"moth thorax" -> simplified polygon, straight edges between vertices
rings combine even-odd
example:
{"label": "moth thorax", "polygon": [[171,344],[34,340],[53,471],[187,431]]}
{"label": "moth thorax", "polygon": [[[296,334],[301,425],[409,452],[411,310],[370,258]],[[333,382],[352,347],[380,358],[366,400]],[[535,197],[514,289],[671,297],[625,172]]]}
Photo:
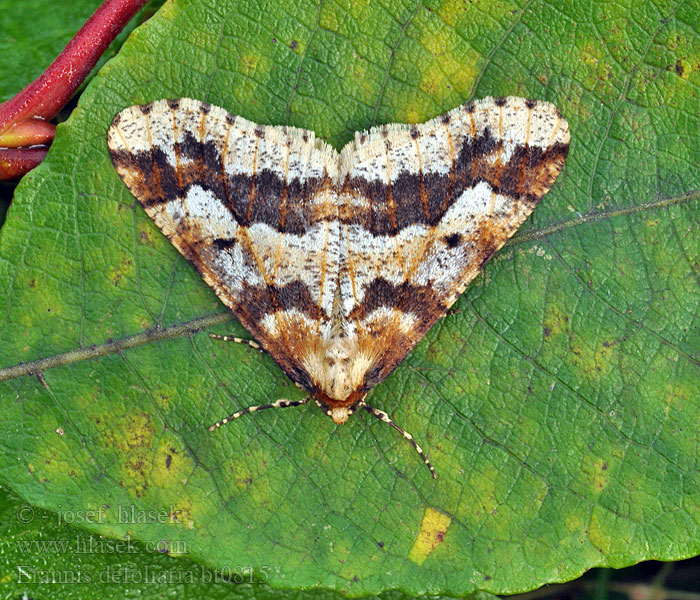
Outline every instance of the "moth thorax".
{"label": "moth thorax", "polygon": [[[352,373],[353,349],[347,337],[339,337],[331,340],[327,347],[323,361],[326,382],[325,389],[326,393],[335,400],[345,400],[353,391]],[[338,422],[334,415],[333,420]]]}

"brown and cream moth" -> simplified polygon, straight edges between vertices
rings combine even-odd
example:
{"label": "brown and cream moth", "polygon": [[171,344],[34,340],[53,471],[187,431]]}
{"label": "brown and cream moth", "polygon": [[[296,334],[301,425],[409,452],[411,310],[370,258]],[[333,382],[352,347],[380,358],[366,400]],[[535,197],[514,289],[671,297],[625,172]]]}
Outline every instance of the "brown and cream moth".
{"label": "brown and cream moth", "polygon": [[364,403],[369,390],[386,378],[440,317],[448,310],[488,260],[512,236],[554,182],[563,167],[569,148],[569,128],[556,107],[547,102],[508,97],[469,102],[421,125],[390,124],[359,133],[339,153],[309,131],[290,127],[258,125],[203,102],[185,98],[126,108],[116,116],[108,133],[108,148],[118,174],[155,223],[291,379],[310,394],[301,401],[282,400],[244,409],[213,425],[211,430],[241,415],[266,408],[294,406],[313,400],[335,423],[342,424],[360,407],[393,426],[411,442],[435,477],[434,469],[416,442],[385,413]]}

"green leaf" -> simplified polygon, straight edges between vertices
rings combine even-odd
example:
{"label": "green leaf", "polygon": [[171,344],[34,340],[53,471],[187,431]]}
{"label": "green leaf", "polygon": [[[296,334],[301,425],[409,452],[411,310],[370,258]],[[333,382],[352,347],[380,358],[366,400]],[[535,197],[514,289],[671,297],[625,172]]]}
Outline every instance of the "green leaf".
{"label": "green leaf", "polygon": [[[0,236],[0,393],[5,407],[0,446],[1,478],[31,504],[55,511],[105,509],[105,520],[88,528],[103,535],[187,544],[188,558],[214,568],[231,563],[251,565],[276,588],[330,588],[355,597],[394,588],[413,594],[509,593],[569,579],[594,566],[621,566],[654,557],[669,560],[699,553],[700,477],[697,467],[700,359],[699,129],[700,40],[697,16],[689,2],[515,2],[300,3],[193,0],[167,3],[156,17],[138,29],[89,86],[70,120],[61,127],[47,161],[22,181]],[[113,117],[122,107],[166,97],[189,96],[209,101],[259,123],[303,125],[340,147],[356,130],[389,121],[422,121],[471,98],[510,94],[555,101],[572,126],[571,152],[563,174],[525,226],[459,300],[456,312],[440,322],[388,380],[371,392],[370,403],[389,412],[428,452],[441,478],[435,483],[410,446],[391,429],[358,414],[340,428],[314,407],[263,412],[209,434],[207,426],[234,410],[281,397],[302,397],[271,360],[247,347],[216,343],[208,332],[246,334],[135,203],[111,166],[104,137]],[[167,511],[171,522],[149,524],[120,518],[120,512]]]}
{"label": "green leaf", "polygon": [[[99,0],[72,0],[69,4],[52,0],[25,0],[19,3],[12,0],[0,0],[0,103],[10,99],[42,74],[100,4]],[[82,86],[84,86],[109,58],[113,56],[129,34],[139,22],[152,13],[164,0],[151,0],[131,21],[117,37],[100,59]],[[4,224],[5,214],[10,203],[16,182],[0,182],[0,228]],[[64,109],[58,116],[58,120],[63,120]]]}
{"label": "green leaf", "polygon": [[[6,101],[42,74],[86,21],[101,4],[100,0],[73,0],[69,3],[49,0],[25,0],[21,3],[10,0],[0,0],[0,93],[0,102]],[[105,53],[94,70],[93,74],[112,56],[143,17],[151,12],[155,4],[161,4],[163,0],[156,0],[148,4],[129,24]]]}
{"label": "green leaf", "polygon": [[[288,590],[276,590],[261,582],[253,581],[250,566],[231,563],[220,570],[211,570],[185,558],[174,560],[166,554],[164,545],[146,546],[134,540],[104,538],[80,528],[76,523],[83,523],[86,519],[99,520],[102,513],[70,510],[54,513],[32,507],[0,486],[0,582],[17,580],[17,596],[40,597],[44,600],[55,598],[62,600],[112,600],[124,600],[125,588],[136,590],[139,598],[154,599],[206,598],[210,600],[277,600],[290,598]],[[298,600],[342,600],[343,596],[336,592],[316,590],[294,594]],[[407,600],[400,592],[386,592],[379,597],[383,600]],[[476,594],[471,600],[495,600],[494,595]]]}
{"label": "green leaf", "polygon": [[100,4],[100,0],[78,0],[68,3],[55,2],[51,3],[46,0],[26,0],[22,2],[14,2],[10,0],[0,0],[0,90],[0,102],[7,100],[16,94],[44,71],[88,18]]}

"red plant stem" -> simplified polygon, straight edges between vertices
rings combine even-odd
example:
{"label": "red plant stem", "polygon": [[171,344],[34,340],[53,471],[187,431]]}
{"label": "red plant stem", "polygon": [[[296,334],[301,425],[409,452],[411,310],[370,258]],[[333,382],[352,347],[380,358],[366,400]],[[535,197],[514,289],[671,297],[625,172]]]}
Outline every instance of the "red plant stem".
{"label": "red plant stem", "polygon": [[64,106],[92,69],[109,45],[147,0],[105,0],[43,74],[11,99],[0,105],[0,133],[14,123],[32,117],[51,119]]}
{"label": "red plant stem", "polygon": [[20,177],[34,168],[43,161],[48,151],[48,146],[38,146],[30,148],[0,148],[0,180],[8,180]]}
{"label": "red plant stem", "polygon": [[55,126],[51,123],[45,120],[38,118],[29,118],[8,126],[5,131],[0,134],[0,147],[10,148],[21,147],[26,147],[41,144],[50,144],[54,137],[55,133]]}

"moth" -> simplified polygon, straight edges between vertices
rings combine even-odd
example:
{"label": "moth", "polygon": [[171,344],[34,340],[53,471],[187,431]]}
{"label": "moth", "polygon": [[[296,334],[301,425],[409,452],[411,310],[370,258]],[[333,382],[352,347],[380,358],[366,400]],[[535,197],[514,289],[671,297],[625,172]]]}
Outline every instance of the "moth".
{"label": "moth", "polygon": [[276,407],[298,406],[313,400],[337,425],[361,408],[400,431],[415,448],[435,478],[433,466],[411,435],[393,422],[387,413],[366,404],[368,390],[384,380],[455,301],[498,249],[512,236],[552,185],[565,164],[569,146],[569,125],[552,103],[507,96],[466,103],[421,125],[391,124],[360,132],[339,152],[307,130],[283,126],[262,126],[204,102],[184,98],[128,107],[116,115],[108,132],[109,153],[119,176],[150,217],[271,357],[308,396],[300,401],[283,400],[243,409],[213,425],[210,430],[249,412]]}

